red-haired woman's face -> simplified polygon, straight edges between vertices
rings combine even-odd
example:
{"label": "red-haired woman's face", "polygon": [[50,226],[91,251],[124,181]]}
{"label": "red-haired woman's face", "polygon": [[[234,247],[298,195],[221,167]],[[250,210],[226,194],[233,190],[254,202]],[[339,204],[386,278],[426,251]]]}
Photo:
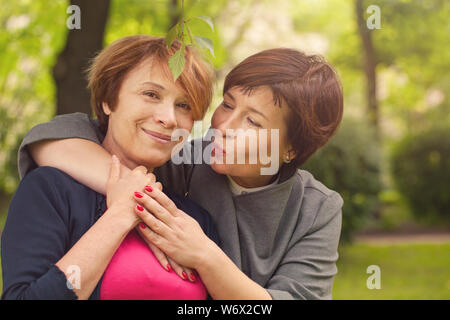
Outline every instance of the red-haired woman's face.
{"label": "red-haired woman's face", "polygon": [[109,116],[108,130],[105,138],[104,145],[111,153],[115,153],[124,164],[131,168],[141,165],[152,168],[162,165],[170,159],[172,149],[179,141],[171,141],[172,132],[176,129],[183,129],[190,132],[193,125],[193,118],[188,101],[183,90],[174,83],[172,78],[168,76],[157,62],[152,63],[152,59],[147,59],[130,71],[123,81],[119,91],[117,104],[113,111],[107,104],[103,103],[104,112]]}
{"label": "red-haired woman's face", "polygon": [[[237,182],[243,186],[254,187],[266,184],[278,170],[290,149],[287,132],[287,120],[290,113],[288,107],[284,105],[280,107],[274,104],[273,94],[269,87],[264,86],[255,89],[249,94],[237,87],[233,87],[226,92],[223,101],[213,114],[211,125],[219,133],[220,137],[215,139],[213,150],[213,157],[223,152],[223,163],[211,162],[211,166],[217,173],[229,175]],[[277,161],[277,169],[271,174],[267,175],[261,174],[261,169],[270,167]],[[255,132],[257,139],[257,144],[250,143],[250,132]],[[260,155],[266,151],[271,163],[264,162]],[[228,154],[234,154],[234,163],[227,163],[226,159]],[[236,162],[239,156],[245,159],[245,163],[241,164]],[[252,156],[256,156],[257,162],[252,164],[250,160]],[[240,139],[246,143],[237,143]],[[267,137],[265,143],[263,137]]]}

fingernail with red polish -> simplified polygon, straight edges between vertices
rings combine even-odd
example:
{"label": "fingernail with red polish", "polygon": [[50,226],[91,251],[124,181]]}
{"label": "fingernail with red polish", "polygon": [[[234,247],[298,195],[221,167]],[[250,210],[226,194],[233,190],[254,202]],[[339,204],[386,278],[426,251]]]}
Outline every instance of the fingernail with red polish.
{"label": "fingernail with red polish", "polygon": [[146,186],[145,189],[146,191],[151,192],[154,190],[149,186]]}
{"label": "fingernail with red polish", "polygon": [[139,192],[134,192],[134,195],[139,198],[142,198],[143,196],[143,194]]}
{"label": "fingernail with red polish", "polygon": [[192,272],[190,275],[190,279],[194,282],[195,282],[196,278]]}
{"label": "fingernail with red polish", "polygon": [[168,265],[166,267],[168,272],[171,272],[172,268],[171,270],[170,264],[166,264]]}
{"label": "fingernail with red polish", "polygon": [[135,207],[140,211],[143,211],[145,209],[140,205],[139,204]]}
{"label": "fingernail with red polish", "polygon": [[183,271],[182,274],[183,277],[186,281],[188,279],[187,275],[185,271]]}
{"label": "fingernail with red polish", "polygon": [[140,223],[140,225],[141,229],[145,229],[146,227],[147,226],[143,223]]}

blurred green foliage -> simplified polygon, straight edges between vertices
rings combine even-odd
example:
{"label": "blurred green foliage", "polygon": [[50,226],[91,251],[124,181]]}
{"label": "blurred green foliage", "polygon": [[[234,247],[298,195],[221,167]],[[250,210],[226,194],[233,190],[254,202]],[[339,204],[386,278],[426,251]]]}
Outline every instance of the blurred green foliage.
{"label": "blurred green foliage", "polygon": [[[352,127],[344,122],[340,135],[346,135],[350,142],[367,139],[354,147],[367,155],[352,157],[352,153],[338,135],[323,152],[336,157],[346,157],[348,163],[336,169],[332,163],[321,159],[310,168],[325,185],[341,192],[346,201],[344,210],[356,214],[344,213],[344,237],[378,206],[376,197],[380,188],[394,192],[389,167],[389,153],[393,145],[405,135],[450,121],[450,18],[450,2],[445,0],[381,0],[375,1],[365,0],[364,7],[374,4],[381,8],[381,29],[371,30],[377,59],[378,97],[382,135],[378,145],[357,130],[352,134],[344,133]],[[232,65],[256,51],[252,46],[267,39],[287,39],[283,42],[266,43],[268,47],[281,46],[322,53],[335,67],[342,81],[344,90],[345,114],[361,123],[366,122],[365,82],[361,44],[357,29],[355,13],[355,0],[185,0],[186,17],[210,16],[215,24],[214,32],[202,21],[192,21],[191,27],[194,34],[201,34],[213,40],[215,57],[212,61],[217,71],[216,93],[211,107],[203,123],[207,125],[213,110],[220,100],[223,77]],[[33,125],[53,118],[55,111],[55,89],[51,71],[59,51],[63,48],[67,29],[66,25],[68,0],[18,0],[0,2],[0,194],[12,194],[17,186],[16,151],[23,136]],[[171,0],[112,0],[104,41],[106,45],[123,36],[143,33],[164,37],[170,28],[174,14]],[[369,183],[364,183],[366,177],[375,177],[379,172],[382,179],[366,179]],[[337,170],[341,176],[346,169],[351,171],[342,178],[338,177]],[[360,174],[351,173],[354,165]],[[313,158],[318,159],[322,151]],[[367,151],[362,147],[367,143]]]}
{"label": "blurred green foliage", "polygon": [[23,136],[30,127],[37,123],[48,120],[54,113],[54,87],[51,72],[51,68],[54,62],[56,52],[62,47],[65,33],[66,5],[65,1],[2,1],[0,5],[0,143],[0,190],[7,193],[12,193],[16,188],[18,181],[16,162],[17,149]]}
{"label": "blurred green foliage", "polygon": [[444,127],[432,127],[425,131],[421,131],[409,135],[402,140],[395,148],[392,154],[391,164],[392,175],[399,192],[403,194],[407,201],[412,212],[421,220],[427,219],[436,220],[436,218],[442,218],[450,224],[450,126]]}
{"label": "blurred green foliage", "polygon": [[380,167],[379,163],[380,159],[378,150],[373,131],[366,123],[349,118],[344,120],[336,135],[329,141],[327,145],[315,153],[302,168],[307,170],[328,187],[340,193],[344,201],[341,240],[345,242],[349,241],[364,221],[379,205],[378,194],[382,188],[379,177]]}
{"label": "blurred green foliage", "polygon": [[[135,34],[150,34],[156,36],[165,37],[170,27],[170,18],[172,14],[169,0],[159,0],[155,1],[139,0],[112,0],[109,18],[106,31],[105,40],[105,45],[125,36]],[[213,32],[205,23],[200,20],[195,19],[188,24],[194,34],[202,35],[213,40],[215,56],[215,59],[211,61],[216,68],[220,68],[222,64],[226,61],[226,49],[223,47],[220,35],[220,28],[215,28]],[[185,15],[186,19],[198,16],[207,16],[212,18],[213,22],[221,12],[227,1],[223,0],[208,1],[206,0],[197,0],[191,1],[187,0],[185,3]]]}
{"label": "blurred green foliage", "polygon": [[[378,100],[380,104],[384,138],[387,144],[396,139],[409,129],[412,122],[419,126],[422,115],[438,105],[446,105],[447,112],[441,122],[450,121],[449,96],[441,93],[450,92],[450,2],[445,0],[404,0],[400,1],[382,0],[376,1],[364,0],[365,8],[371,5],[379,6],[381,14],[381,29],[371,30],[377,60],[378,90]],[[326,56],[338,70],[343,82],[347,112],[357,112],[362,110],[365,103],[364,87],[363,54],[355,20],[354,0],[298,0],[293,10],[295,31],[318,33],[326,36],[329,41]],[[433,100],[433,92],[438,92],[437,97]]]}

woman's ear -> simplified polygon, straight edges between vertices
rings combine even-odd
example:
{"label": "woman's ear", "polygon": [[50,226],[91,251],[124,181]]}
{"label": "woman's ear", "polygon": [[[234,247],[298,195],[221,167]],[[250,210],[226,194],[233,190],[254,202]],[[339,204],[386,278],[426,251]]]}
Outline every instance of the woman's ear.
{"label": "woman's ear", "polygon": [[290,146],[283,156],[283,160],[285,163],[289,163],[297,156],[297,152]]}
{"label": "woman's ear", "polygon": [[106,102],[102,102],[102,106],[103,110],[104,113],[109,116],[111,114],[111,110]]}

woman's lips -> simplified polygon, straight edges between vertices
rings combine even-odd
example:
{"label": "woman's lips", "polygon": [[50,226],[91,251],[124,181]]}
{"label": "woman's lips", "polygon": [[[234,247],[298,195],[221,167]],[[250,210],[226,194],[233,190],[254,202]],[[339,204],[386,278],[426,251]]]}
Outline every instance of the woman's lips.
{"label": "woman's lips", "polygon": [[155,141],[160,143],[163,144],[167,144],[171,142],[171,136],[170,136],[153,131],[144,129],[142,129],[147,135]]}
{"label": "woman's lips", "polygon": [[216,152],[216,149],[219,154],[222,153],[224,156],[226,153],[224,149],[223,149],[217,144],[213,142],[212,147],[212,155],[214,156]]}

